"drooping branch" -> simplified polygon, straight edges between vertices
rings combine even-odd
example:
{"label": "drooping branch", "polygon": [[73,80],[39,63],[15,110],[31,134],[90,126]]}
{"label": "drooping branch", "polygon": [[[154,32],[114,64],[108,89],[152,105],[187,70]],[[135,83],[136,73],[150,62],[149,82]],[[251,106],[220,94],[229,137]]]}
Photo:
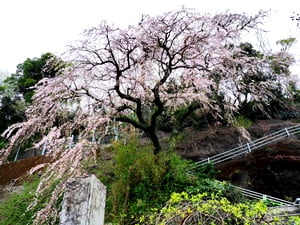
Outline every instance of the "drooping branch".
{"label": "drooping branch", "polygon": [[[107,25],[92,29],[88,34],[94,37],[94,41],[98,41],[104,45],[96,48],[91,45],[84,48],[89,50],[96,57],[87,59],[85,63],[97,68],[95,77],[103,79],[109,87],[107,91],[110,104],[115,110],[113,117],[120,121],[131,124],[136,127],[145,131],[153,142],[159,142],[157,136],[157,118],[170,106],[174,109],[179,106],[194,103],[187,109],[187,114],[200,107],[212,107],[207,93],[212,89],[207,87],[213,84],[209,77],[210,72],[222,66],[227,57],[232,57],[232,50],[226,47],[227,42],[239,37],[239,31],[255,26],[259,17],[248,17],[236,14],[221,14],[211,18],[199,15],[184,9],[176,13],[171,12],[157,18],[145,17],[138,27],[132,27],[124,31],[120,29],[111,28]],[[169,87],[171,79],[175,89],[170,92]],[[227,71],[223,76],[231,76]],[[81,51],[81,47],[77,47],[77,52]],[[134,113],[133,118],[128,114]],[[104,75],[109,79],[104,80]],[[88,76],[93,74],[89,72]]]}
{"label": "drooping branch", "polygon": [[[261,82],[258,86],[260,90],[252,83],[245,82],[252,79],[257,71],[266,71],[271,74],[269,57],[255,57],[242,53],[239,43],[242,31],[256,28],[264,14],[261,12],[254,16],[227,13],[219,14],[215,16],[202,15],[191,10],[184,9],[179,11],[166,13],[158,17],[145,16],[137,26],[131,26],[126,29],[116,28],[105,23],[86,31],[84,39],[75,43],[65,55],[70,63],[69,67],[60,74],[60,84],[50,83],[45,90],[40,89],[36,94],[42,103],[35,103],[30,111],[32,117],[48,116],[41,122],[47,126],[53,126],[56,122],[54,110],[70,111],[74,113],[80,113],[89,117],[89,113],[105,120],[113,120],[130,124],[146,133],[153,143],[156,152],[160,151],[161,145],[157,132],[159,118],[165,113],[172,113],[179,109],[186,108],[184,116],[189,115],[198,108],[203,111],[218,114],[228,115],[238,108],[225,93],[231,93],[230,96],[242,97],[246,93],[257,100],[264,101],[273,97],[261,87],[271,87],[272,83]],[[83,125],[79,119],[74,124],[65,122],[64,126],[80,127],[88,133],[92,128],[97,129],[98,123],[92,124],[86,119]],[[217,102],[221,95],[223,98],[222,102]],[[229,112],[221,113],[226,107]],[[263,97],[258,98],[258,94]]]}

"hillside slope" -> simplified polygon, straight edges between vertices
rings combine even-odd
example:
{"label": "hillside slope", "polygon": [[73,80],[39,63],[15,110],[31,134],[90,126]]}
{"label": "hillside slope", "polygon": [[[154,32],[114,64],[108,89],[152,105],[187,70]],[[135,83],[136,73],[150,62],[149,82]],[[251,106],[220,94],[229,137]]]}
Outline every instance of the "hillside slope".
{"label": "hillside slope", "polygon": [[[220,173],[215,177],[220,180],[225,180],[239,186],[280,198],[292,201],[297,197],[300,197],[300,134],[294,135],[277,142],[261,148],[241,157],[216,166],[216,170]],[[204,131],[197,131],[185,130],[185,140],[182,141],[177,150],[185,158],[197,161],[227,150],[248,142],[247,138],[241,136],[238,131],[231,128],[223,127],[216,129],[208,129]],[[247,129],[250,140],[254,140],[281,129],[295,125],[297,121],[263,120],[255,123]]]}
{"label": "hillside slope", "polygon": [[[300,134],[282,140],[260,149],[256,150],[252,153],[222,164],[215,167],[219,172],[216,179],[228,181],[236,185],[267,194],[276,197],[286,199],[291,201],[300,196]],[[196,161],[230,149],[242,144],[248,143],[249,139],[254,140],[268,134],[281,129],[295,125],[296,121],[265,120],[254,123],[249,129],[247,135],[243,135],[236,129],[227,127],[209,128],[199,131],[190,127],[185,129],[183,133],[183,138],[178,145],[176,150],[182,157]],[[39,164],[49,162],[50,158],[44,157],[33,157],[33,158],[21,160],[0,166],[0,185],[4,186],[10,184],[16,179],[23,175],[33,167]]]}

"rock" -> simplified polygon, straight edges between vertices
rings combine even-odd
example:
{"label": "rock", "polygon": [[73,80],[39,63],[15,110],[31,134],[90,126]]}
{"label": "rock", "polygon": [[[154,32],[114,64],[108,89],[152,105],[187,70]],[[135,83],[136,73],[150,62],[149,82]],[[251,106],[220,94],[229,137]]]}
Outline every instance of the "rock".
{"label": "rock", "polygon": [[244,130],[230,127],[226,126],[222,126],[215,128],[210,128],[204,129],[200,131],[194,129],[190,127],[183,130],[184,139],[178,142],[176,150],[179,155],[186,159],[197,161],[204,159],[208,157],[231,149],[237,146],[248,142],[250,138],[248,134],[246,135]]}
{"label": "rock", "polygon": [[[279,198],[291,201],[300,196],[300,134],[295,134],[276,142],[270,144],[254,151],[250,153],[226,162],[216,166],[216,170],[221,172],[215,177],[220,180],[224,180],[238,186]],[[298,121],[266,120],[254,122],[244,135],[240,130],[229,127],[223,126],[215,128],[204,129],[200,131],[189,128],[183,129],[184,139],[180,141],[176,149],[179,154],[184,158],[197,161],[207,158],[247,143],[249,139],[253,140],[283,129],[297,125]]]}
{"label": "rock", "polygon": [[215,177],[220,180],[225,180],[237,186],[239,186],[272,196],[291,201],[300,196],[300,154],[299,150],[300,146],[300,140],[296,140],[300,135],[290,137],[256,150],[246,155],[216,166],[216,169],[221,172]]}
{"label": "rock", "polygon": [[24,189],[25,188],[21,185],[13,186],[1,186],[0,184],[0,204],[4,202],[7,198],[7,197],[13,193],[19,193],[23,191]]}
{"label": "rock", "polygon": [[104,223],[105,200],[106,196],[106,187],[94,176],[96,175],[92,175],[87,177],[71,178],[67,181],[66,191],[64,195],[63,204],[62,209],[60,215],[60,225],[103,225]]}

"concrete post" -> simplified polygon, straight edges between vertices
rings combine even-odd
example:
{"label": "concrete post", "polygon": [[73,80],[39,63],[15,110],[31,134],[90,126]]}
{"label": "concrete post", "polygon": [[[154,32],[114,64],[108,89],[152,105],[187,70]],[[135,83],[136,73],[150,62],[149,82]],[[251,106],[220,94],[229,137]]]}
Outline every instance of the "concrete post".
{"label": "concrete post", "polygon": [[67,181],[66,191],[64,195],[63,203],[62,208],[60,215],[60,225],[104,225],[105,198],[106,200],[106,187],[94,176],[96,175],[92,175],[87,177],[71,178]]}

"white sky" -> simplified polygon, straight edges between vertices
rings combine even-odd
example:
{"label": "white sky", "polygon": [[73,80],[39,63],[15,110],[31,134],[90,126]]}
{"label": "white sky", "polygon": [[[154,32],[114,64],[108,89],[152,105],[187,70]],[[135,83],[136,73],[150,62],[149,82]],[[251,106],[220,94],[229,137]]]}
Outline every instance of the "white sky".
{"label": "white sky", "polygon": [[[300,14],[300,7],[296,8],[298,0],[273,1],[255,0],[248,1],[238,0],[152,0],[145,1],[141,0],[49,0],[0,0],[0,72],[13,73],[16,69],[16,65],[23,62],[27,58],[39,57],[42,53],[51,52],[59,55],[65,50],[65,46],[70,42],[78,39],[78,35],[86,28],[98,25],[103,19],[118,26],[126,26],[132,24],[136,24],[141,18],[142,14],[158,15],[166,11],[180,9],[183,5],[187,8],[194,8],[198,11],[204,13],[208,12],[212,13],[225,11],[228,9],[232,12],[245,12],[254,14],[260,9],[271,10],[271,15],[266,21],[264,28],[271,32],[267,36],[272,47],[277,40],[290,37],[295,37],[299,40],[294,47],[292,52],[296,54],[297,59],[299,60],[300,50],[300,29],[288,18],[293,15],[293,11]],[[293,69],[294,73],[300,72],[299,62]]]}

